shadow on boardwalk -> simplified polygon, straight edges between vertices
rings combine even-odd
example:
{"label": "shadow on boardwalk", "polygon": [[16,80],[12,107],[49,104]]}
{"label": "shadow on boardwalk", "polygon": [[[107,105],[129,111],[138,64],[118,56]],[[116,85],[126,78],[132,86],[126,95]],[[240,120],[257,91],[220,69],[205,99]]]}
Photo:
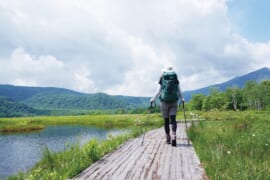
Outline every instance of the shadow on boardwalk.
{"label": "shadow on boardwalk", "polygon": [[91,166],[72,179],[107,180],[202,180],[200,179],[206,180],[207,178],[191,143],[189,145],[185,129],[185,125],[182,123],[178,123],[177,136],[177,146],[173,147],[165,143],[165,137],[163,128],[153,130],[145,134],[144,144],[141,146],[141,137],[128,141],[122,145],[115,151],[105,156],[100,160],[93,164]]}

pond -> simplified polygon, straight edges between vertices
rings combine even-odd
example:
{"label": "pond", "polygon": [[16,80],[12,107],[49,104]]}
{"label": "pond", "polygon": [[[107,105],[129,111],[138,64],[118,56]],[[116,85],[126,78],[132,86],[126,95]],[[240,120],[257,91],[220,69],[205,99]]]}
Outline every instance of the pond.
{"label": "pond", "polygon": [[21,171],[24,172],[34,166],[41,158],[43,149],[47,146],[51,151],[59,151],[63,150],[72,144],[77,143],[81,145],[85,143],[91,139],[96,138],[99,140],[103,140],[107,139],[109,134],[116,135],[124,132],[126,130],[110,129],[104,129],[95,127],[91,127],[74,125],[67,125],[65,126],[47,126],[44,130],[37,132],[32,133],[12,134],[4,134],[0,135],[0,179],[6,178],[8,176],[16,174]]}

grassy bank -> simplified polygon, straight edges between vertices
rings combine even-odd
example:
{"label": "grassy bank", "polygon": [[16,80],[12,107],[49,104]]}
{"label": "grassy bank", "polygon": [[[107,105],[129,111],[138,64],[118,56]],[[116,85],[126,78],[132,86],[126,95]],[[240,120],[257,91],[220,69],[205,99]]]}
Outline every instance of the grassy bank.
{"label": "grassy bank", "polygon": [[14,179],[18,180],[29,179],[56,179],[58,180],[72,178],[94,162],[98,160],[106,154],[114,150],[124,142],[141,134],[146,130],[153,128],[159,127],[163,124],[159,114],[151,114],[148,119],[146,115],[141,114],[139,115],[100,115],[82,116],[42,117],[14,118],[10,119],[4,118],[0,119],[1,128],[10,127],[18,127],[21,125],[25,126],[32,125],[40,125],[44,126],[51,125],[76,124],[78,125],[95,126],[111,128],[119,127],[120,128],[129,128],[133,129],[126,134],[115,137],[111,137],[107,140],[100,142],[96,140],[92,140],[82,146],[76,144],[71,146],[64,151],[60,152],[52,152],[47,148],[44,149],[42,159],[32,169],[25,173],[19,173],[18,175],[9,177],[8,179]]}
{"label": "grassy bank", "polygon": [[42,160],[38,163],[31,170],[26,173],[20,173],[16,176],[9,177],[9,180],[20,180],[29,179],[29,180],[33,179],[37,180],[42,179],[50,179],[65,180],[71,178],[75,176],[94,162],[98,160],[106,154],[114,150],[121,144],[129,139],[137,136],[143,132],[142,128],[135,128],[129,134],[121,135],[116,137],[112,137],[109,139],[100,143],[96,140],[92,140],[81,147],[78,145],[74,145],[67,150],[62,152],[56,153],[51,152],[47,149],[44,149],[43,156]]}
{"label": "grassy bank", "polygon": [[[125,127],[130,127],[137,123],[137,125],[146,123],[146,115],[142,114],[134,114],[130,115],[94,115],[72,116],[53,116],[31,117],[9,118],[0,118],[0,132],[17,132],[26,131],[39,130],[49,125],[64,125],[71,124],[86,125],[93,126],[110,128],[114,127],[118,128]],[[150,125],[158,122],[149,122]],[[153,116],[158,117],[158,115],[150,115]],[[152,120],[158,118],[151,118]]]}
{"label": "grassy bank", "polygon": [[213,111],[213,112],[201,114],[206,118],[207,121],[202,121],[197,124],[193,124],[189,131],[189,136],[193,142],[196,151],[199,156],[208,176],[212,179],[270,179],[270,138],[270,125],[269,112],[223,112]]}

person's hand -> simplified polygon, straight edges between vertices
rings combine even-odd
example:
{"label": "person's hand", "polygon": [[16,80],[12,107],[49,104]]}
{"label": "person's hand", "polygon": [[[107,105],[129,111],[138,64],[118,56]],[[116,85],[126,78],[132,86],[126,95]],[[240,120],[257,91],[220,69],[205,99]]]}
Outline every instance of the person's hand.
{"label": "person's hand", "polygon": [[183,97],[180,102],[179,100],[179,106],[180,108],[182,104],[183,106],[185,101]]}

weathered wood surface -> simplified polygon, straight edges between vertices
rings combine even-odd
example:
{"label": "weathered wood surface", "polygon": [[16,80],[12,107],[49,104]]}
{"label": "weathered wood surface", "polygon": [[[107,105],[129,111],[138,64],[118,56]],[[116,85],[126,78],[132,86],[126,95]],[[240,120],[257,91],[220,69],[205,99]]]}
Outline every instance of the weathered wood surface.
{"label": "weathered wood surface", "polygon": [[93,164],[88,168],[74,178],[72,179],[107,180],[196,180],[207,179],[204,173],[204,169],[203,169],[191,143],[188,145],[185,129],[185,124],[181,123],[178,123],[177,136],[177,146],[173,147],[165,143],[165,134],[163,128],[153,130],[145,134],[144,142],[141,146],[142,136],[138,138],[129,141],[120,146],[116,151],[105,156],[100,160]]}

